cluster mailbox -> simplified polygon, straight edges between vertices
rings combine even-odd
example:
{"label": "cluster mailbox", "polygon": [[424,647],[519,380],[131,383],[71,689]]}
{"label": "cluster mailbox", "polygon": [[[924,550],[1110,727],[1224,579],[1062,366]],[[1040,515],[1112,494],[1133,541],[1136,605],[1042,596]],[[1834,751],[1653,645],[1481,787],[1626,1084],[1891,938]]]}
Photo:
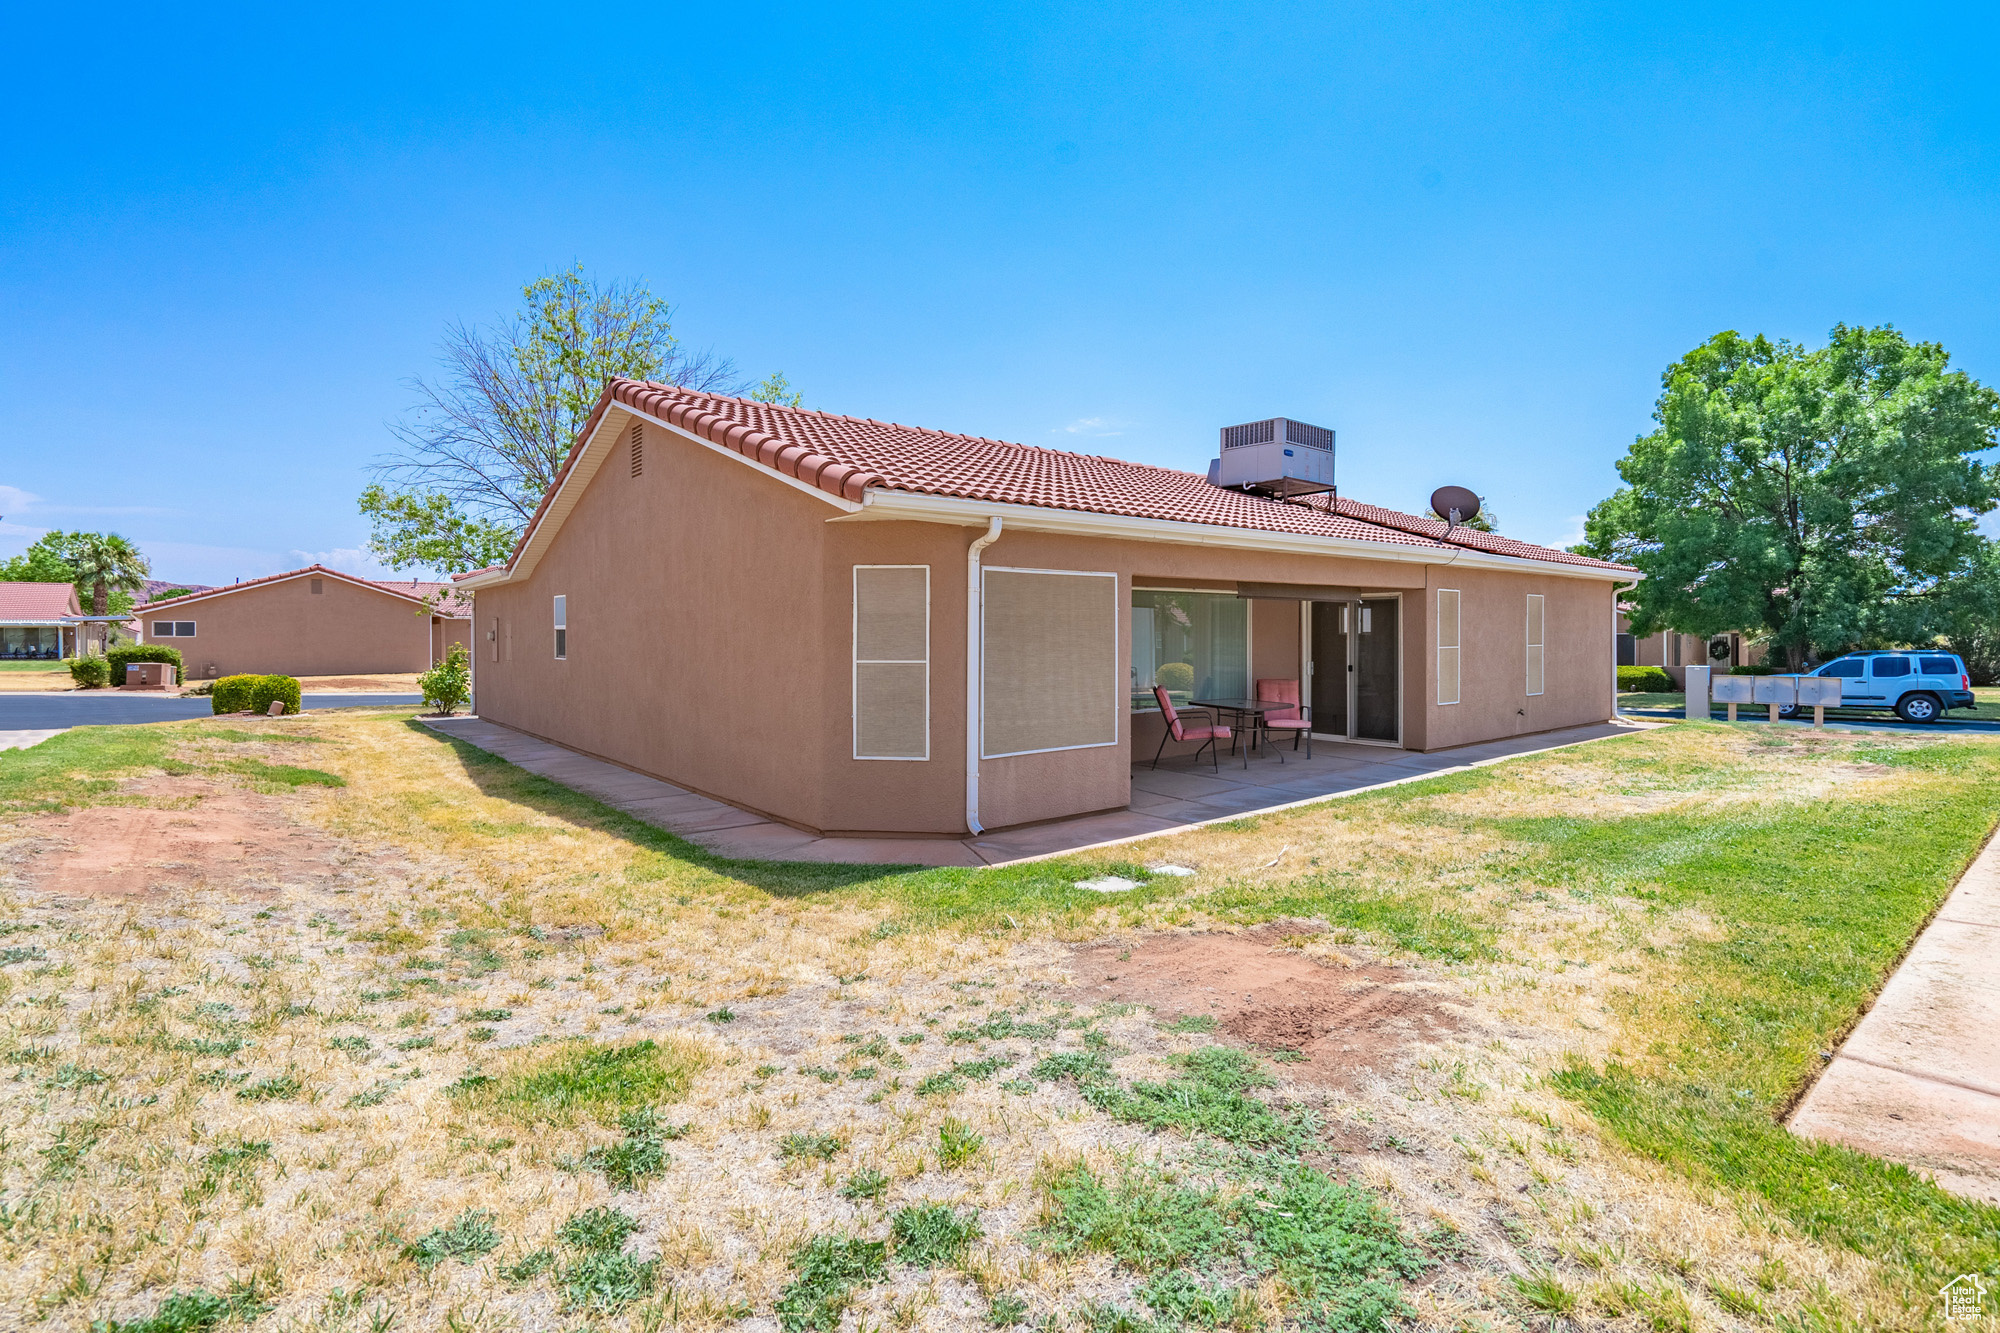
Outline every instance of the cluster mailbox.
{"label": "cluster mailbox", "polygon": [[1772,721],[1777,721],[1780,708],[1813,707],[1815,725],[1824,723],[1823,709],[1840,703],[1840,678],[1793,675],[1741,676],[1726,675],[1715,677],[1712,684],[1713,700],[1729,705],[1728,720],[1735,721],[1738,704],[1756,703],[1769,706]]}

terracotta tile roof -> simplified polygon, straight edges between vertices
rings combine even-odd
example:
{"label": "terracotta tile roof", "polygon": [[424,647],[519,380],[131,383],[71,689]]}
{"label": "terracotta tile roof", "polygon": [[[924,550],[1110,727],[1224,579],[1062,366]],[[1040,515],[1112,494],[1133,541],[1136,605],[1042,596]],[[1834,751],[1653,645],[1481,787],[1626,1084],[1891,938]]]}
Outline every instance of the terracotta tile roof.
{"label": "terracotta tile roof", "polygon": [[372,580],[349,574],[316,563],[306,567],[223,586],[216,587],[155,603],[151,602],[132,608],[135,616],[161,608],[169,609],[209,598],[311,574],[326,575],[416,601],[424,601],[441,590],[447,595],[437,604],[440,614],[456,618],[469,617],[472,603],[449,583],[412,580]]}
{"label": "terracotta tile roof", "polygon": [[[606,411],[619,403],[680,427],[834,495],[859,502],[869,487],[1092,513],[1440,549],[1463,548],[1501,555],[1611,570],[1627,567],[1460,527],[1447,537],[1445,523],[1339,498],[1335,503],[1283,502],[1215,487],[1202,475],[1101,456],[1074,453],[711,394],[643,381],[612,379],[578,438],[587,440]],[[558,488],[553,486],[522,536],[524,543]],[[581,452],[573,449],[564,473]]]}
{"label": "terracotta tile roof", "polygon": [[67,583],[0,581],[0,623],[53,623],[65,617],[80,614],[72,585]]}

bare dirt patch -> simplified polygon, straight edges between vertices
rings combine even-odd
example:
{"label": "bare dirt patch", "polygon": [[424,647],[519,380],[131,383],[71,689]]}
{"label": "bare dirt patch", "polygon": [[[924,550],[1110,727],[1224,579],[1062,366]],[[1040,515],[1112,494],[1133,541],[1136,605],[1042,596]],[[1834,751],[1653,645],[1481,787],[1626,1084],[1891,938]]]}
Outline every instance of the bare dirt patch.
{"label": "bare dirt patch", "polygon": [[1223,1034],[1254,1047],[1300,1052],[1305,1058],[1288,1073],[1294,1082],[1355,1090],[1368,1074],[1391,1075],[1420,1047],[1462,1034],[1469,1025],[1469,1011],[1442,988],[1409,969],[1379,962],[1351,963],[1308,955],[1285,941],[1324,930],[1315,923],[1276,922],[1239,934],[1167,934],[1077,948],[1073,957],[1078,998],[1097,1004],[1122,1000],[1151,1006],[1163,1020],[1209,1016]]}
{"label": "bare dirt patch", "polygon": [[54,894],[102,897],[154,896],[191,888],[264,891],[325,880],[340,873],[340,849],[330,837],[286,817],[279,799],[217,786],[202,780],[157,779],[127,788],[172,803],[163,807],[109,806],[20,820],[16,827],[26,836],[8,848],[8,857],[27,886]]}

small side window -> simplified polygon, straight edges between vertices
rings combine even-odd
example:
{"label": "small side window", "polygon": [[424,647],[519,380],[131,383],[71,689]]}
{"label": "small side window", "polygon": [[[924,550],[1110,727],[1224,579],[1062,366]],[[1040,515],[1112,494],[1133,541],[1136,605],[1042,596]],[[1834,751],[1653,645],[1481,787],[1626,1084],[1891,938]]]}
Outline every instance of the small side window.
{"label": "small side window", "polygon": [[194,637],[196,633],[196,622],[174,622],[174,637]]}
{"label": "small side window", "polygon": [[1938,656],[1920,658],[1921,673],[1928,676],[1958,676],[1962,674],[1955,658]]}
{"label": "small side window", "polygon": [[1881,657],[1874,659],[1871,675],[1878,678],[1892,678],[1911,675],[1911,660],[1903,657]]}
{"label": "small side window", "polygon": [[155,638],[174,637],[175,633],[175,622],[152,622],[152,633]]}
{"label": "small side window", "polygon": [[554,645],[554,657],[559,660],[566,659],[567,652],[566,629],[566,596],[557,594],[553,599]]}

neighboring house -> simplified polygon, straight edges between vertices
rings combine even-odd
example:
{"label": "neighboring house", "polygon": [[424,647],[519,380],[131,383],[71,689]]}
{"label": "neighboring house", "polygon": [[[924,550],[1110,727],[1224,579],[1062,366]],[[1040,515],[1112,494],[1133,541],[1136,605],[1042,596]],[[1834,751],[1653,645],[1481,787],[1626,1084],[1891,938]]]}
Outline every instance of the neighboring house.
{"label": "neighboring house", "polygon": [[453,641],[469,644],[469,605],[451,585],[410,581],[372,581],[314,564],[306,568],[146,604],[133,609],[145,642],[173,646],[181,650],[186,679],[205,679],[241,673],[317,676],[420,672],[435,664]]}
{"label": "neighboring house", "polygon": [[0,581],[0,660],[46,659],[55,660],[74,655],[81,613],[73,585],[66,583]]}
{"label": "neighboring house", "polygon": [[[460,578],[476,595],[475,688],[479,715],[817,832],[958,834],[1127,806],[1134,760],[1150,759],[1163,732],[1150,688],[1157,681],[1181,699],[1250,696],[1259,678],[1304,680],[1319,735],[1425,750],[1604,720],[1614,716],[1615,587],[1634,578],[1628,568],[1344,500],[1287,503],[1220,487],[1193,473],[613,379],[506,565]],[[1183,765],[1193,745],[1168,745]]]}
{"label": "neighboring house", "polygon": [[1642,638],[1631,634],[1629,619],[1622,608],[1618,619],[1617,664],[1623,666],[1661,666],[1678,686],[1685,686],[1684,667],[1706,665],[1723,672],[1734,666],[1760,664],[1764,659],[1764,645],[1757,641],[1747,641],[1742,634],[1733,632],[1708,638],[1664,630]]}

